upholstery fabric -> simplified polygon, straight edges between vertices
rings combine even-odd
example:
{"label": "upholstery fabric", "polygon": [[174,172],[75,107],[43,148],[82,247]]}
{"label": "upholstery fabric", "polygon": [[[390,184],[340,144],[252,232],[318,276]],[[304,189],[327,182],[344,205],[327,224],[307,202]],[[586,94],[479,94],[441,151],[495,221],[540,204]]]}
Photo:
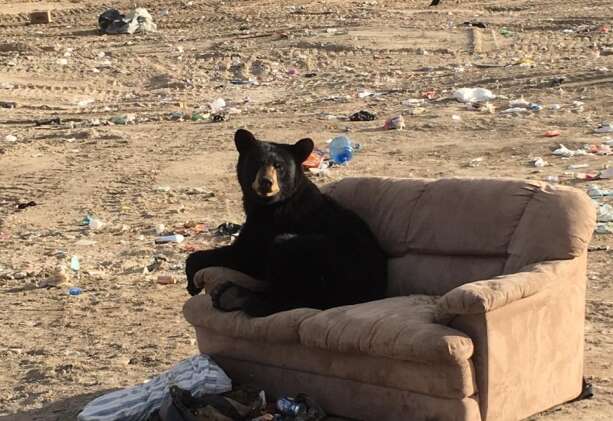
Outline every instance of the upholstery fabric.
{"label": "upholstery fabric", "polygon": [[481,421],[479,409],[475,396],[458,399],[448,399],[397,389],[383,387],[367,383],[354,381],[349,379],[309,373],[299,370],[290,370],[258,363],[246,362],[229,358],[217,357],[219,363],[235,381],[248,382],[257,379],[260,385],[273,396],[293,395],[304,392],[313,398],[331,415],[338,415],[358,420],[397,421]]}
{"label": "upholstery fabric", "polygon": [[264,364],[282,368],[319,374],[325,376],[350,379],[355,381],[446,398],[462,398],[475,395],[477,391],[473,366],[470,360],[445,364],[441,363],[429,363],[398,360],[357,353],[341,353],[289,343],[269,343],[226,336],[202,327],[196,327],[199,348],[200,352],[212,356],[217,362],[218,358],[227,357],[243,361]]}
{"label": "upholstery fabric", "polygon": [[471,339],[465,334],[434,322],[437,297],[412,295],[407,297],[396,297],[365,303],[335,308],[320,312],[303,320],[299,327],[300,342],[306,346],[344,353],[359,353],[402,360],[433,362],[451,362],[468,360],[472,355],[473,347]]}
{"label": "upholstery fabric", "polygon": [[221,267],[208,267],[197,272],[194,276],[194,281],[197,287],[204,288],[205,293],[212,290],[217,285],[224,282],[231,281],[246,288],[256,291],[262,290],[266,285],[266,283],[243,273],[229,268]]}
{"label": "upholstery fabric", "polygon": [[521,272],[501,276],[488,280],[467,283],[452,290],[443,296],[439,303],[441,313],[458,314],[476,314],[488,312],[539,292],[551,287],[555,287],[557,283],[564,279],[569,270],[573,270],[576,262],[569,260],[552,261],[531,265],[523,268]]}
{"label": "upholstery fabric", "polygon": [[586,253],[558,268],[556,283],[533,295],[512,302],[482,314],[465,314],[456,316],[451,323],[453,327],[468,334],[474,340],[475,352],[472,359],[475,365],[480,406],[483,419],[492,421],[521,419],[577,397],[581,391],[583,370],[583,353],[585,306],[585,277]]}
{"label": "upholstery fabric", "polygon": [[196,295],[188,300],[183,307],[183,313],[188,322],[195,326],[202,326],[235,338],[245,338],[268,342],[299,342],[298,327],[303,320],[319,312],[319,310],[304,308],[296,309],[260,318],[251,318],[239,311],[229,312],[221,312],[213,307],[210,295]]}

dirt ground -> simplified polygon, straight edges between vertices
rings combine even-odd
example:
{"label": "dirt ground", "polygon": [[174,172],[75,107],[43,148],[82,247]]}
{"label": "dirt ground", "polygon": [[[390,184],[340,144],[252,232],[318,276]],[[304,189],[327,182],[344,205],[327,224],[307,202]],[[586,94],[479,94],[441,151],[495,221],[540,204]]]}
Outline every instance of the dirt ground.
{"label": "dirt ground", "polygon": [[[234,167],[237,156],[231,136],[238,127],[247,127],[261,138],[288,142],[309,136],[323,149],[327,139],[344,132],[364,147],[348,165],[314,178],[321,184],[348,176],[373,175],[408,177],[486,176],[538,179],[560,175],[560,182],[586,189],[592,183],[570,173],[601,170],[611,164],[611,156],[592,154],[564,159],[550,154],[561,143],[570,148],[604,143],[613,136],[593,133],[600,122],[613,119],[613,36],[611,0],[505,0],[445,1],[437,8],[427,8],[429,1],[200,1],[156,0],[136,2],[150,11],[159,27],[157,33],[105,36],[97,32],[97,16],[110,4],[126,12],[134,2],[81,0],[37,1],[3,0],[0,9],[0,101],[16,101],[17,108],[0,108],[0,394],[0,420],[73,420],[84,403],[105,391],[138,383],[196,352],[195,335],[180,313],[187,296],[184,286],[183,266],[188,250],[227,243],[229,238],[212,236],[212,230],[225,221],[241,223],[243,216]],[[613,273],[611,263],[612,234],[595,234],[590,251],[585,373],[596,389],[594,399],[565,405],[534,417],[540,420],[610,420],[613,413]],[[449,97],[460,87],[485,87],[496,93],[495,112],[470,111]],[[81,270],[59,288],[37,287],[59,265],[69,265],[71,256],[78,256]],[[230,111],[225,122],[190,121],[191,111],[205,111],[214,99],[224,98]],[[156,225],[172,231],[187,225],[190,236],[180,245],[154,245]],[[522,98],[543,105],[543,110],[505,114],[509,100]],[[54,22],[44,25],[27,25],[29,11],[51,9]],[[382,131],[384,119],[402,113],[408,126],[402,131]],[[342,118],[363,108],[378,114],[375,121],[353,123]],[[107,223],[94,231],[80,225],[88,213]],[[405,105],[407,100],[423,98],[429,90],[436,96],[418,107]],[[109,118],[134,115],[132,124],[106,125]],[[176,285],[158,285],[158,275],[175,275]],[[35,125],[34,121],[60,116],[63,123]],[[538,169],[529,161],[540,156],[550,164]],[[67,295],[70,285],[83,288],[80,296]],[[486,29],[466,27],[465,22],[486,22]],[[172,121],[175,112],[187,113],[186,121]],[[601,188],[613,188],[612,179],[597,181]],[[17,211],[16,205],[31,201],[38,205]],[[559,138],[544,137],[546,130],[560,130]],[[233,79],[257,81],[251,84],[232,84]]]}

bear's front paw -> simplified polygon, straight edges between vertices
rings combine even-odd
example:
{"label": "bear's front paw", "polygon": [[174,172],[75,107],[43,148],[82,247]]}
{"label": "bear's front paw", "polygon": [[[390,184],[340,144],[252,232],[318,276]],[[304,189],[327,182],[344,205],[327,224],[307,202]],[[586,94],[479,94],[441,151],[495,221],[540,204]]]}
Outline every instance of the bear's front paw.
{"label": "bear's front paw", "polygon": [[194,296],[198,294],[202,291],[203,288],[198,287],[194,281],[193,278],[192,280],[188,280],[186,289],[191,296]]}
{"label": "bear's front paw", "polygon": [[252,291],[228,281],[220,284],[213,288],[210,293],[213,305],[217,309],[228,312],[240,310],[243,308],[245,303],[253,293]]}

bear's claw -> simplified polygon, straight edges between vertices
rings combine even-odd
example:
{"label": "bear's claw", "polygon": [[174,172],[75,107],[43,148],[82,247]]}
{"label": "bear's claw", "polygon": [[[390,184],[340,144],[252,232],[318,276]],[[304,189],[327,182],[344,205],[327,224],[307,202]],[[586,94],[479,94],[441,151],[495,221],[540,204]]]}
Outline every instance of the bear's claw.
{"label": "bear's claw", "polygon": [[214,288],[210,293],[213,305],[216,309],[227,312],[240,310],[242,309],[252,293],[251,291],[232,282],[228,281],[220,284]]}

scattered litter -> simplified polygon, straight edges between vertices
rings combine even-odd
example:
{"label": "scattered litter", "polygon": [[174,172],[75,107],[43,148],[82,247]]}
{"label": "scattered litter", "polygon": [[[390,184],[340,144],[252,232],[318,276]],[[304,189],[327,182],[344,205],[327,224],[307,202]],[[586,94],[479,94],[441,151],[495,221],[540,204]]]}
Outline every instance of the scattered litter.
{"label": "scattered litter", "polygon": [[330,159],[335,163],[343,165],[347,163],[352,159],[354,148],[351,140],[346,136],[342,135],[336,137],[332,139],[329,145],[329,151]]}
{"label": "scattered litter", "polygon": [[125,15],[121,14],[117,9],[108,9],[99,16],[98,21],[101,31],[106,34],[132,34],[136,32],[155,32],[157,27],[147,9],[143,8],[136,8]]}
{"label": "scattered litter", "polygon": [[609,179],[613,178],[613,168],[608,168],[600,172],[599,177],[601,179]]}
{"label": "scattered litter", "polygon": [[109,121],[114,124],[119,125],[126,125],[131,123],[135,123],[136,119],[136,115],[134,114],[125,114],[127,115],[123,115],[112,117]]}
{"label": "scattered litter", "polygon": [[176,284],[177,280],[174,276],[170,275],[159,275],[157,278],[157,283],[163,285],[167,285]]}
{"label": "scattered litter", "polygon": [[211,115],[211,121],[214,122],[221,122],[225,121],[227,117],[226,114],[222,113],[216,113]]}
{"label": "scattered litter", "polygon": [[544,180],[550,183],[559,183],[560,181],[560,177],[556,175],[548,175],[550,176],[546,176]]}
{"label": "scattered litter", "polygon": [[564,145],[560,144],[558,148],[553,151],[552,154],[556,156],[567,157],[572,157],[578,155],[586,155],[587,151],[580,149],[575,150],[571,150],[565,147]]}
{"label": "scattered litter", "polygon": [[352,121],[372,121],[376,119],[376,115],[367,111],[363,110],[361,110],[349,116],[349,120]]}
{"label": "scattered litter", "polygon": [[22,210],[27,208],[30,207],[37,206],[37,203],[34,201],[28,201],[30,202],[20,203],[15,207],[19,210]]}
{"label": "scattered litter", "polygon": [[229,222],[227,222],[220,224],[215,230],[215,235],[220,236],[234,236],[241,232],[242,226],[242,225]]}
{"label": "scattered litter", "polygon": [[208,113],[201,113],[193,112],[190,117],[191,121],[202,121],[209,120],[210,118],[210,114]]}
{"label": "scattered litter", "polygon": [[548,165],[548,163],[540,157],[536,157],[538,158],[535,158],[530,161],[533,166],[539,168],[540,168],[544,167]]}
{"label": "scattered litter", "polygon": [[364,98],[372,96],[376,95],[374,94],[376,93],[368,90],[364,90],[360,92],[358,92],[357,96],[360,98]]}
{"label": "scattered litter", "polygon": [[528,112],[529,110],[528,108],[520,107],[511,107],[501,111],[501,113],[506,114],[516,114]]}
{"label": "scattered litter", "polygon": [[71,258],[70,267],[74,272],[78,272],[80,269],[80,263],[79,258],[75,255],[74,254]]}
{"label": "scattered litter", "polygon": [[555,137],[560,136],[561,132],[558,130],[549,130],[544,133],[545,138],[546,137]]}
{"label": "scattered litter", "polygon": [[212,113],[218,113],[222,111],[226,106],[226,101],[222,98],[217,98],[217,99],[210,103],[209,102],[209,106],[210,108]]}
{"label": "scattered litter", "polygon": [[401,130],[405,129],[405,123],[404,119],[402,115],[398,115],[391,118],[385,121],[384,128],[388,130],[392,129]]}
{"label": "scattered litter", "polygon": [[17,108],[17,104],[16,102],[8,101],[0,101],[0,108],[11,109]]}
{"label": "scattered litter", "polygon": [[437,91],[435,90],[429,90],[427,91],[423,91],[421,94],[422,98],[427,98],[425,99],[431,100],[435,99],[438,95]]}
{"label": "scattered litter", "polygon": [[462,88],[455,91],[453,95],[457,101],[465,103],[484,102],[491,101],[497,97],[489,90],[484,88]]}
{"label": "scattered litter", "polygon": [[597,222],[613,222],[613,207],[609,204],[599,204],[597,214]]}
{"label": "scattered litter", "polygon": [[13,143],[17,141],[17,137],[13,135],[6,135],[4,139],[4,141]]}
{"label": "scattered litter", "polygon": [[613,190],[605,190],[601,189],[599,185],[594,184],[589,186],[587,193],[591,198],[599,198],[607,196],[613,196]]}
{"label": "scattered litter", "polygon": [[483,157],[476,157],[478,158],[471,159],[467,164],[467,166],[473,168],[481,166],[479,165],[486,159]]}
{"label": "scattered litter", "polygon": [[68,290],[68,294],[71,296],[77,296],[81,294],[82,293],[82,289],[77,287],[73,287]]}
{"label": "scattered litter", "polygon": [[609,222],[607,223],[597,223],[595,229],[595,233],[600,234],[613,234],[613,223]]}
{"label": "scattered litter", "polygon": [[185,237],[183,235],[179,234],[172,234],[174,235],[161,236],[156,238],[155,241],[156,244],[177,243],[180,243],[184,241]]}
{"label": "scattered litter", "polygon": [[319,168],[324,158],[325,154],[324,152],[318,149],[314,149],[313,151],[301,165],[305,168]]}
{"label": "scattered litter", "polygon": [[529,107],[531,103],[523,98],[509,101],[509,107],[514,108],[529,108]]}
{"label": "scattered litter", "polygon": [[574,170],[587,168],[590,166],[587,164],[572,164],[568,166],[569,171],[570,170]]}
{"label": "scattered litter", "polygon": [[461,122],[462,120],[461,116],[456,114],[453,114],[455,115],[451,115],[453,116],[451,117],[453,121],[457,122]]}
{"label": "scattered litter", "polygon": [[593,130],[597,133],[613,133],[613,127],[610,122],[602,122],[598,127]]}
{"label": "scattered litter", "polygon": [[500,29],[499,32],[503,37],[511,37],[513,36],[513,32],[508,29],[509,28],[504,27]]}
{"label": "scattered litter", "polygon": [[590,145],[586,145],[585,148],[586,153],[601,155],[608,155],[612,153],[612,150],[610,145],[606,144],[592,144]]}
{"label": "scattered litter", "polygon": [[[198,355],[182,361],[170,369],[150,380],[132,387],[107,393],[88,403],[78,415],[78,421],[98,421],[102,419],[145,420],[154,412],[159,409],[163,401],[170,393],[170,387],[177,387],[189,391],[195,399],[205,395],[214,395],[230,391],[232,387],[231,380],[215,362],[205,355]],[[125,404],[130,401],[130,405]]]}
{"label": "scattered litter", "polygon": [[425,100],[421,98],[411,98],[402,102],[402,105],[409,107],[417,107],[422,106],[425,104]]}

